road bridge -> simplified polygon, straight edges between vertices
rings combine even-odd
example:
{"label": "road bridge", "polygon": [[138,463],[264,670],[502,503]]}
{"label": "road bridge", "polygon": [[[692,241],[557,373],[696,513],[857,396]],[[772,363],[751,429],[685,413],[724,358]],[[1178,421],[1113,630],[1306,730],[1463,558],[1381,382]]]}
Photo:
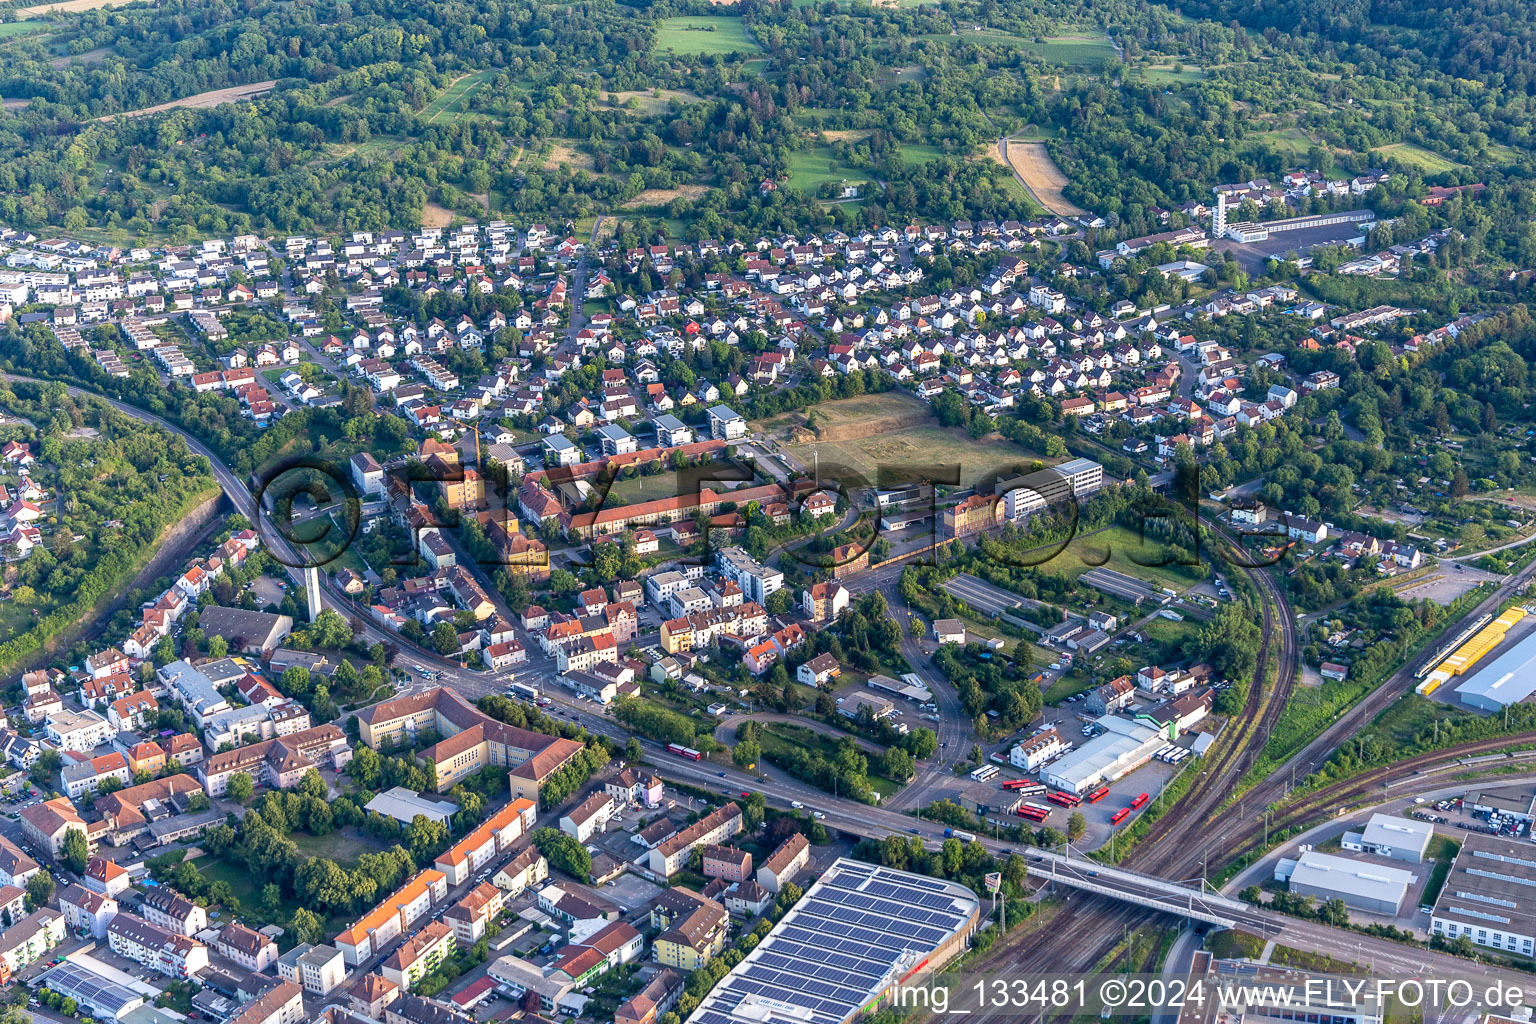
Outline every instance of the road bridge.
{"label": "road bridge", "polygon": [[1087,860],[1074,859],[1037,848],[1028,848],[1025,852],[1030,862],[1030,878],[1063,885],[1222,927],[1239,927],[1262,935],[1276,930],[1273,918],[1241,901],[1214,893],[1205,893],[1174,882]]}

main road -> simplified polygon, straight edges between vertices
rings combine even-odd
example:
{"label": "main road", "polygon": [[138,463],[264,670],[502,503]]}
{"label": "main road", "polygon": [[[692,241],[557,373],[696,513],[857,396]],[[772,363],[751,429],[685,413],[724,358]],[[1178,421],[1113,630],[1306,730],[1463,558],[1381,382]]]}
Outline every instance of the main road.
{"label": "main road", "polygon": [[[892,810],[835,798],[768,765],[757,776],[700,762],[684,761],[666,753],[662,743],[641,739],[662,776],[731,796],[761,790],[780,808],[797,802],[812,810],[826,826],[871,839],[906,833],[931,844],[943,838],[941,828]],[[1404,691],[1413,678],[1410,667],[1405,667],[1247,794],[1236,810],[1230,805],[1213,814],[1197,813],[1192,824],[1206,837],[1242,819],[1241,806],[1261,808],[1283,794],[1287,772],[1298,765],[1307,770]],[[1353,942],[1357,952],[1384,963],[1453,966],[1462,972],[1480,969],[1461,960],[1414,949],[1410,955],[1402,945],[1313,923],[1276,919],[1285,936],[1313,948],[1346,949]],[[214,476],[238,511],[255,523],[261,522],[255,498],[247,486],[206,444],[179,426],[134,405],[66,384],[71,396],[102,399],[124,414],[153,424],[184,440],[191,451],[207,459]],[[390,642],[410,650],[418,662],[432,666],[441,682],[479,696],[500,688],[491,674],[463,670],[460,664],[410,644],[364,620],[363,633],[370,640]],[[623,741],[630,735],[616,723],[579,702],[553,693],[549,696],[574,720],[593,731]],[[1050,957],[1056,970],[1091,966],[1105,936],[1093,934],[1082,949],[1066,941],[1051,941]],[[1173,845],[1161,874],[1185,875],[1200,844],[1164,834]],[[1514,592],[1536,573],[1535,563],[1510,577],[1468,617],[1480,614]],[[321,604],[350,619],[361,611],[322,574]],[[301,564],[297,551],[285,537],[268,530],[263,538],[286,562]],[[983,838],[979,840],[997,855],[1014,852],[1004,844]],[[59,383],[13,374],[0,374],[6,380],[42,384]],[[1279,622],[1282,638],[1293,638],[1293,622]],[[291,566],[286,569],[296,585],[303,586],[302,571]],[[891,585],[895,579],[878,579],[875,585]],[[1054,938],[1065,940],[1068,935],[1059,931]],[[1276,611],[1288,616],[1284,603]],[[1453,624],[1441,636],[1452,634]]]}

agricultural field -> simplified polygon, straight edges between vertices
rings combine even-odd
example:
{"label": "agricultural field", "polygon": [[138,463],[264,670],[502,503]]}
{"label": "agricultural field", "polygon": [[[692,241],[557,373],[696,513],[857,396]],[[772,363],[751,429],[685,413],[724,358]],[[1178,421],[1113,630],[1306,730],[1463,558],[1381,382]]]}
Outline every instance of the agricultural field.
{"label": "agricultural field", "polygon": [[488,69],[456,79],[436,100],[424,107],[420,114],[428,123],[453,123],[469,112],[469,100],[496,74],[493,70]]}
{"label": "agricultural field", "polygon": [[[826,440],[834,440],[851,435],[848,429],[876,432],[898,429],[904,426],[931,421],[932,413],[928,404],[905,392],[889,391],[822,403],[809,410],[818,436]],[[807,412],[791,412],[755,421],[751,425],[751,429],[789,437],[789,431],[807,426]]]}
{"label": "agricultural field", "polygon": [[680,16],[661,20],[657,25],[656,46],[658,50],[685,55],[723,55],[735,53],[759,53],[762,49],[748,36],[740,16]]}
{"label": "agricultural field", "polygon": [[1201,68],[1184,65],[1154,65],[1140,70],[1140,75],[1148,81],[1156,83],[1191,83],[1201,80],[1204,76],[1204,72]]}
{"label": "agricultural field", "polygon": [[1430,174],[1438,174],[1456,170],[1466,166],[1441,155],[1411,143],[1399,143],[1375,148],[1370,151],[1373,155],[1389,157],[1420,172]]}
{"label": "agricultural field", "polygon": [[1002,156],[1034,200],[1048,211],[1062,217],[1078,216],[1087,212],[1066,197],[1064,191],[1070,181],[1057,165],[1043,142],[1022,142],[1012,139],[1004,139],[998,145]]}

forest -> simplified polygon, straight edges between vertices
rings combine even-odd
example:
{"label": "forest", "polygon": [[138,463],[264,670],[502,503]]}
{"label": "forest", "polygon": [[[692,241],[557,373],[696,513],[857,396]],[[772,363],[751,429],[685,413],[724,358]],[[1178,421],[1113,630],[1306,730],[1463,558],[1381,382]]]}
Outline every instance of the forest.
{"label": "forest", "polygon": [[[725,9],[693,0],[643,4],[594,0],[558,9],[527,0],[417,5],[395,0],[320,0],[201,4],[172,0],[52,16],[46,29],[0,40],[0,223],[102,230],[110,239],[160,241],[252,230],[263,233],[417,226],[428,216],[518,216],[576,223],[620,211],[634,226],[693,238],[928,219],[1025,217],[1040,212],[1004,166],[981,155],[1005,134],[1042,138],[1071,181],[1066,195],[1127,233],[1153,229],[1157,214],[1228,182],[1304,165],[1346,176],[1383,163],[1399,165],[1410,183],[1516,182],[1530,169],[1529,29],[1507,0],[1477,2],[1464,20],[1432,2],[1326,5],[1307,0],[1244,4],[1205,0],[1179,13],[1154,4],[953,0],[909,6],[745,0]],[[841,180],[864,183],[853,202],[826,199],[821,186]],[[205,106],[202,94],[241,88],[255,97]]]}

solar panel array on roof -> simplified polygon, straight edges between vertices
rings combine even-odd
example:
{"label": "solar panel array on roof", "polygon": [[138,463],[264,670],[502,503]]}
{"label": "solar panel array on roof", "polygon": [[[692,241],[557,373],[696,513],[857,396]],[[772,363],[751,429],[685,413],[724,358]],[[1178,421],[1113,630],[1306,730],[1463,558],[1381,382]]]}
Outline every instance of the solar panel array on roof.
{"label": "solar panel array on roof", "polygon": [[689,1019],[689,1024],[841,1024],[967,925],[980,905],[975,894],[963,886],[844,858],[830,867],[763,941],[714,988]]}
{"label": "solar panel array on roof", "polygon": [[39,980],[39,984],[66,997],[71,997],[83,1008],[89,1010],[92,1015],[116,1020],[124,1013],[143,1004],[144,997],[130,989],[66,960]]}

